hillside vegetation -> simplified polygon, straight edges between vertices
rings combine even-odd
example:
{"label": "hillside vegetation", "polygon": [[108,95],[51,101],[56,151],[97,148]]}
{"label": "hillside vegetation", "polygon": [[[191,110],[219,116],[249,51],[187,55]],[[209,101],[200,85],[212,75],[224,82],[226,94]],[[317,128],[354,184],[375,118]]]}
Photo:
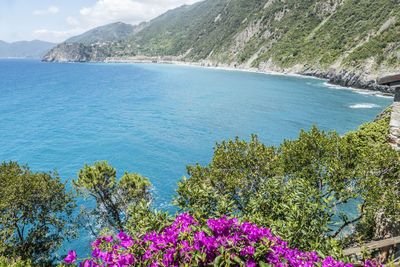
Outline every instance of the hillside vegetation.
{"label": "hillside vegetation", "polygon": [[65,41],[67,43],[73,43],[92,44],[101,42],[105,42],[115,40],[125,39],[126,38],[133,34],[136,27],[129,24],[118,22],[116,23],[109,24],[99,27],[97,27],[82,34],[77,36],[72,37]]}
{"label": "hillside vegetation", "polygon": [[[127,60],[137,57],[159,57],[163,59],[196,62],[206,65],[221,65],[239,68],[256,68],[262,71],[270,70],[308,74],[332,78],[331,76],[340,74],[345,85],[352,85],[367,88],[376,77],[396,71],[400,66],[400,2],[396,0],[301,0],[207,0],[189,6],[185,6],[169,11],[146,24],[124,40],[92,45],[87,48],[91,56],[88,61]],[[43,59],[47,61],[60,61],[56,56],[60,46],[51,52]],[[357,79],[348,76],[353,72],[357,74]]]}

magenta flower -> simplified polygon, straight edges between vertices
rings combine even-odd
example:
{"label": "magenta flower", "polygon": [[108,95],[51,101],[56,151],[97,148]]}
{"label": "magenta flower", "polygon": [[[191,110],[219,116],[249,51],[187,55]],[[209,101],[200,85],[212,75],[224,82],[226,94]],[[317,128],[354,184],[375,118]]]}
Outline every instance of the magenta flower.
{"label": "magenta flower", "polygon": [[93,247],[98,246],[101,242],[103,240],[99,239],[96,239],[95,241],[91,243],[92,248]]}
{"label": "magenta flower", "polygon": [[251,246],[247,246],[245,247],[244,247],[240,253],[241,256],[247,255],[251,255],[250,256],[254,254],[255,250],[255,248]]}
{"label": "magenta flower", "polygon": [[82,267],[92,267],[93,265],[92,266],[93,262],[89,260],[87,261],[83,262],[85,263],[81,262],[79,266]]}
{"label": "magenta flower", "polygon": [[75,262],[77,258],[77,256],[75,252],[75,251],[72,250],[68,252],[68,255],[64,260],[66,263],[71,264]]}
{"label": "magenta flower", "polygon": [[122,241],[128,238],[128,234],[127,236],[123,231],[119,231],[121,232],[115,236],[120,239]]}
{"label": "magenta flower", "polygon": [[97,247],[96,246],[92,253],[92,255],[94,258],[98,258],[100,256],[101,250]]}
{"label": "magenta flower", "polygon": [[251,258],[249,258],[246,262],[246,266],[251,267],[256,267],[257,265],[257,263]]}
{"label": "magenta flower", "polygon": [[[189,214],[185,213],[177,216],[172,224],[159,232],[155,232],[130,236],[122,231],[114,237],[99,237],[93,244],[92,258],[79,264],[83,267],[90,267],[109,266],[122,267],[135,265],[142,266],[171,266],[194,265],[205,266],[215,263],[217,257],[223,253],[228,252],[231,260],[235,260],[238,258],[249,266],[257,266],[259,261],[281,267],[294,266],[310,267],[316,265],[324,267],[349,267],[354,265],[335,260],[332,256],[321,258],[314,252],[304,252],[294,248],[289,248],[286,242],[279,237],[273,236],[270,230],[247,222],[240,225],[236,218],[230,220],[225,216],[220,219],[209,219],[206,225],[201,227]],[[372,267],[381,266],[379,262],[372,260],[365,261],[363,266]],[[71,251],[65,261],[70,264],[76,260],[75,251]],[[256,253],[259,247],[268,252]]]}

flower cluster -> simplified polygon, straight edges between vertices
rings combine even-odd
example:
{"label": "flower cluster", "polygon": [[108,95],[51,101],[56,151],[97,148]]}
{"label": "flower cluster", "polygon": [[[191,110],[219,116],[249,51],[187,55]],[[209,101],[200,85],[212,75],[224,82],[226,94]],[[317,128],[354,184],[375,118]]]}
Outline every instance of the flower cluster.
{"label": "flower cluster", "polygon": [[363,262],[364,266],[365,267],[371,267],[382,266],[382,264],[376,259],[367,259],[367,260]]}
{"label": "flower cluster", "polygon": [[[159,233],[154,232],[141,235],[130,236],[121,231],[114,239],[112,236],[99,238],[91,244],[93,248],[92,257],[81,260],[80,265],[87,267],[110,266],[122,267],[135,265],[158,266],[180,266],[186,264],[190,266],[204,266],[210,264],[240,266],[256,266],[260,263],[268,263],[277,266],[313,266],[317,264],[321,266],[354,266],[336,260],[331,257],[320,259],[315,252],[308,253],[288,248],[286,242],[277,237],[272,235],[270,230],[248,223],[239,224],[237,219],[228,219],[224,217],[218,220],[209,219],[206,226],[202,226],[187,214],[178,215],[172,225],[166,228]],[[64,260],[68,263],[74,263],[77,258],[74,251],[70,251],[69,255]],[[364,266],[379,266],[377,262],[367,261]]]}

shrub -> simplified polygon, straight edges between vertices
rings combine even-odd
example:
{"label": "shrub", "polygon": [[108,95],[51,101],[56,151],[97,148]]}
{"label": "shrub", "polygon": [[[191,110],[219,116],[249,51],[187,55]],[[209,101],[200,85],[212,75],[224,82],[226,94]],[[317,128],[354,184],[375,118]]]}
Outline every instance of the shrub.
{"label": "shrub", "polygon": [[15,162],[3,162],[0,167],[0,256],[12,258],[19,258],[23,261],[30,259],[33,264],[47,264],[54,260],[54,254],[59,248],[62,242],[76,236],[76,232],[73,215],[74,208],[76,207],[73,194],[65,188],[65,184],[60,182],[56,172],[45,173],[33,172],[26,166],[20,166]]}
{"label": "shrub", "polygon": [[90,197],[96,201],[96,207],[91,210],[82,207],[81,213],[87,220],[86,222],[89,226],[93,234],[98,234],[95,230],[96,225],[113,231],[118,231],[123,230],[126,222],[129,218],[129,214],[128,209],[135,210],[142,206],[142,202],[150,202],[151,198],[150,187],[150,183],[148,179],[138,174],[125,172],[123,176],[117,181],[116,173],[116,169],[111,166],[106,160],[101,162],[95,162],[93,166],[85,164],[85,167],[79,171],[77,179],[72,181],[74,187],[78,193],[83,195],[85,198]]}
{"label": "shrub", "polygon": [[216,145],[211,163],[207,166],[187,166],[188,177],[179,182],[175,202],[182,212],[187,212],[200,221],[224,215],[235,216],[269,229],[286,240],[290,246],[305,250],[310,250],[332,255],[338,247],[337,239],[349,234],[349,229],[368,217],[372,217],[377,209],[384,209],[387,215],[396,218],[399,212],[398,202],[400,198],[397,192],[400,170],[399,153],[392,149],[385,139],[388,133],[390,116],[386,115],[379,121],[364,124],[356,131],[341,136],[334,131],[324,132],[313,126],[310,131],[301,131],[298,138],[294,140],[286,140],[278,147],[266,146],[259,141],[257,136],[253,135],[250,142],[237,138],[220,143]]}

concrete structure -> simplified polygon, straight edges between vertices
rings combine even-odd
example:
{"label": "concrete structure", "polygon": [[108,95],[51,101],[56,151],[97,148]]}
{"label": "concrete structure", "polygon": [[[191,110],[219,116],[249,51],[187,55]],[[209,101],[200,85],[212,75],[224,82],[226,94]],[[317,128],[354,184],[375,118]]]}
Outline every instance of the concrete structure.
{"label": "concrete structure", "polygon": [[398,75],[393,75],[384,77],[380,79],[377,80],[378,84],[383,85],[387,85],[395,88],[395,92],[394,101],[391,107],[392,109],[391,119],[390,124],[390,130],[389,137],[391,145],[397,150],[399,150],[400,148],[400,74],[396,74]]}

